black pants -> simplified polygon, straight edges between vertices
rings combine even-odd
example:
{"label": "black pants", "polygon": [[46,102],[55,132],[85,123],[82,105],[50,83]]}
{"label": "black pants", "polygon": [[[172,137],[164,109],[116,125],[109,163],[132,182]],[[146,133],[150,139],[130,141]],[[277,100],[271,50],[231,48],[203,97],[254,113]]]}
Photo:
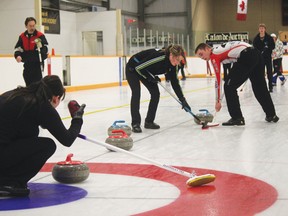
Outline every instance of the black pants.
{"label": "black pants", "polygon": [[[36,82],[41,80],[43,76],[42,74],[40,62],[25,62],[24,65],[23,77],[25,82],[26,86],[29,86],[31,83]],[[43,63],[43,67],[44,69],[44,65]]]}
{"label": "black pants", "polygon": [[226,63],[228,64],[223,64],[224,76],[223,78],[225,82],[227,79],[227,77],[231,69],[232,63]]}
{"label": "black pants", "polygon": [[247,48],[241,52],[241,54],[237,62],[232,64],[233,65],[228,75],[224,85],[224,91],[230,116],[235,119],[243,117],[241,112],[239,99],[237,89],[249,78],[251,82],[252,86],[253,92],[257,100],[260,104],[265,113],[269,117],[273,117],[275,114],[275,110],[274,105],[272,101],[271,96],[267,88],[265,77],[265,71],[264,66],[263,59],[260,53],[255,49],[251,48]]}
{"label": "black pants", "polygon": [[279,77],[281,81],[285,80],[285,78],[282,73],[282,58],[277,58],[279,59],[274,59],[273,62],[273,70],[274,68],[273,80],[272,80],[275,85],[276,85],[277,79]]}
{"label": "black pants", "polygon": [[160,95],[159,89],[157,83],[148,82],[147,80],[143,78],[132,68],[127,64],[126,67],[126,77],[132,93],[131,98],[130,110],[132,119],[132,125],[137,124],[141,124],[140,105],[141,91],[141,87],[140,80],[143,84],[148,90],[150,94],[151,95],[147,113],[145,120],[147,122],[154,122],[158,106]]}
{"label": "black pants", "polygon": [[265,57],[264,59],[264,63],[266,67],[266,71],[268,80],[268,86],[270,90],[273,89],[272,80],[273,75],[272,66],[272,60],[271,56],[269,59],[269,57]]}
{"label": "black pants", "polygon": [[9,185],[13,184],[20,185],[24,185],[39,172],[42,167],[45,163],[54,153],[56,149],[56,143],[50,138],[39,137],[29,139],[19,140],[6,144],[0,144],[0,185]]}
{"label": "black pants", "polygon": [[185,79],[186,78],[184,70],[184,65],[181,64],[179,67],[179,69],[181,72],[182,79],[183,77]]}

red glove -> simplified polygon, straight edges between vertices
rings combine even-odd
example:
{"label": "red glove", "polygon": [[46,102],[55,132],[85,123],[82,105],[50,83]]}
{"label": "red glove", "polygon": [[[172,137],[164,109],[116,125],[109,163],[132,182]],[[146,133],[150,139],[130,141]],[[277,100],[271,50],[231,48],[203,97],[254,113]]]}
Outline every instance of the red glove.
{"label": "red glove", "polygon": [[72,118],[82,118],[82,117],[84,113],[84,109],[86,105],[84,104],[83,104],[80,106],[77,101],[73,100],[71,100],[68,104],[69,111]]}

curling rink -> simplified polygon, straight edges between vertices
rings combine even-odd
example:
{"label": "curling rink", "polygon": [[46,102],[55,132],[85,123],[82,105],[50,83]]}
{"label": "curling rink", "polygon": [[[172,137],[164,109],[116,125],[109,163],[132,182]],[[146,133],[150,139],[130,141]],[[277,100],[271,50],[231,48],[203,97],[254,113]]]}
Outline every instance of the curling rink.
{"label": "curling rink", "polygon": [[[149,216],[250,216],[254,215],[265,216],[286,216],[288,212],[288,145],[287,140],[288,124],[288,83],[281,87],[280,82],[271,94],[275,105],[277,114],[280,119],[278,123],[265,123],[265,115],[252,92],[249,80],[239,94],[242,111],[246,122],[245,126],[220,126],[202,130],[201,125],[197,125],[191,115],[182,110],[179,104],[159,85],[161,96],[155,122],[162,127],[158,130],[144,129],[144,121],[149,100],[149,92],[142,86],[141,106],[143,133],[130,135],[134,142],[130,152],[188,172],[194,171],[199,175],[210,173],[216,175],[215,181],[200,187],[190,188],[186,186],[187,177],[165,170],[138,158],[133,157],[123,153],[110,151],[106,148],[78,137],[70,149],[58,143],[56,152],[42,169],[29,183],[31,192],[29,197],[21,198],[0,198],[0,216],[29,216],[33,215],[50,216],[66,215],[73,216],[126,216],[130,215]],[[68,102],[73,99],[86,104],[82,134],[96,141],[104,142],[108,136],[107,129],[117,120],[125,120],[130,127],[130,110],[129,106],[131,93],[129,86],[124,85],[119,87],[115,87],[69,92],[57,109],[68,128],[71,120],[67,106]],[[195,115],[201,109],[207,109],[214,115],[214,100],[215,96],[214,83],[214,78],[188,78],[184,81],[180,81],[185,96]],[[62,184],[54,180],[51,173],[54,164],[60,161],[64,161],[69,153],[74,153],[72,160],[84,161],[90,167],[90,175],[86,181],[75,184]],[[221,123],[230,119],[224,98],[221,111],[214,116],[214,122]],[[52,136],[45,130],[41,129],[40,136]],[[173,92],[169,82],[161,81],[165,86]]]}

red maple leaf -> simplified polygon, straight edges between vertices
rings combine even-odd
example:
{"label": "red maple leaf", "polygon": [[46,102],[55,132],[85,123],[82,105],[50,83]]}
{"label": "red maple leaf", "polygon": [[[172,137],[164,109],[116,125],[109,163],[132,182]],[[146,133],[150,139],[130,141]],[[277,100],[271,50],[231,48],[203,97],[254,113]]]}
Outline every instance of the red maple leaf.
{"label": "red maple leaf", "polygon": [[239,6],[241,9],[242,12],[245,8],[245,2],[243,0]]}

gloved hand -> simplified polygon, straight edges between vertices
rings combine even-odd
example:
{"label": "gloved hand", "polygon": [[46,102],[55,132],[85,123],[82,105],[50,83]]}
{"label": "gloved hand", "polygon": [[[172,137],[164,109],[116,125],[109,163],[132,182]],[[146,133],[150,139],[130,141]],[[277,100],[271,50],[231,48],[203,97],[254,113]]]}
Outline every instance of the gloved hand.
{"label": "gloved hand", "polygon": [[147,80],[150,82],[157,84],[157,83],[162,81],[161,80],[158,76],[151,77],[153,76],[149,77],[151,76],[147,77]]}
{"label": "gloved hand", "polygon": [[71,116],[73,119],[78,118],[82,118],[82,117],[84,113],[84,109],[86,106],[87,105],[83,104],[80,106],[77,101],[73,100],[71,100],[68,104],[69,111]]}
{"label": "gloved hand", "polygon": [[186,112],[191,111],[191,108],[187,102],[185,98],[186,97],[183,97],[179,99],[182,105],[182,110],[183,108]]}

